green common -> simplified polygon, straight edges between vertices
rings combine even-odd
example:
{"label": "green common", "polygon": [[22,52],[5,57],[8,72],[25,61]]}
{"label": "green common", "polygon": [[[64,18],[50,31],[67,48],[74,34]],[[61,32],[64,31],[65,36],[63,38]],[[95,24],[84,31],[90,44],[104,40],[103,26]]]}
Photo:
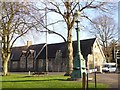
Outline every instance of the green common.
{"label": "green common", "polygon": [[[1,80],[0,82],[2,82],[2,87],[3,89],[6,88],[19,88],[17,89],[22,88],[82,88],[82,83],[79,81],[67,81],[67,78],[71,78],[69,76],[57,75],[49,75],[35,76],[31,76],[23,74],[12,74],[8,76],[2,76],[2,81]],[[107,88],[110,86],[103,84],[97,83],[97,88]],[[89,83],[89,88],[95,88],[94,83]]]}

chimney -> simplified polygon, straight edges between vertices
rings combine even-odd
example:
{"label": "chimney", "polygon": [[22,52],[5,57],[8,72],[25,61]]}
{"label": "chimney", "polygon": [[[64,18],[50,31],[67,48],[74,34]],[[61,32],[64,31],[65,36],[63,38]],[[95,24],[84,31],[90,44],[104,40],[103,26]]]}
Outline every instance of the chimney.
{"label": "chimney", "polygon": [[32,41],[27,41],[27,47],[31,46],[32,45]]}

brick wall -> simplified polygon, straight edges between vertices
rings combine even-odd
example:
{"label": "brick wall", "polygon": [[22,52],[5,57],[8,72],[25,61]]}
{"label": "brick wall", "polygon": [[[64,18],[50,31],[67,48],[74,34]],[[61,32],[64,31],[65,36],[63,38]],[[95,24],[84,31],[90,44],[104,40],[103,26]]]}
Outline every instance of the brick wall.
{"label": "brick wall", "polygon": [[[66,70],[67,65],[66,62],[66,58],[62,58],[62,54],[61,51],[58,50],[56,53],[56,57],[54,58],[49,58],[48,61],[48,71],[51,72],[65,72]],[[45,59],[38,59],[40,60],[36,60],[38,61],[37,65],[38,69],[36,70],[41,71],[45,71]]]}

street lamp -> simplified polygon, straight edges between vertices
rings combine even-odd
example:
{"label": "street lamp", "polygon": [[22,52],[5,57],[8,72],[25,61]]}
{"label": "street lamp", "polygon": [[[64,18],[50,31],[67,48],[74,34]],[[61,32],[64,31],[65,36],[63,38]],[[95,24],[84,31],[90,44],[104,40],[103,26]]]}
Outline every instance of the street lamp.
{"label": "street lamp", "polygon": [[[2,49],[2,38],[0,36],[0,57],[3,56],[1,55]],[[2,59],[0,58],[0,74],[1,76],[2,68]]]}
{"label": "street lamp", "polygon": [[80,31],[79,26],[80,20],[79,22],[80,12],[76,10],[75,14],[74,12],[75,21],[77,25],[76,29],[75,27],[77,34],[77,53],[73,61],[73,70],[71,75],[71,79],[74,80],[78,80],[82,78],[83,76],[83,72],[87,73],[86,72],[86,66],[85,61],[81,53],[80,46]]}
{"label": "street lamp", "polygon": [[[46,54],[45,67],[45,71],[47,75],[48,73],[48,53],[47,40],[47,35],[48,37],[47,33],[48,35],[48,30],[46,29]],[[46,4],[45,11],[45,21],[46,27],[47,29],[47,6]]]}

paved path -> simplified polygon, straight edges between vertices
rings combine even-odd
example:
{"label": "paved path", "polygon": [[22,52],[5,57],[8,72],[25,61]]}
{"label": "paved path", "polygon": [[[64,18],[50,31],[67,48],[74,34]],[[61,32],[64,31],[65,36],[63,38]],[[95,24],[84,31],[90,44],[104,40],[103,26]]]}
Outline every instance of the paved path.
{"label": "paved path", "polygon": [[[98,84],[99,83],[101,83],[110,85],[110,88],[118,88],[118,86],[120,90],[120,73],[119,75],[116,73],[104,73],[102,74],[96,74]],[[94,74],[91,74],[88,76],[94,78]],[[94,82],[94,79],[91,81],[89,82]]]}
{"label": "paved path", "polygon": [[[120,90],[120,74],[114,73],[98,73],[96,74],[97,82],[98,83],[108,84],[110,87],[111,88],[119,88],[119,90]],[[95,74],[93,73],[88,75],[90,76],[88,77],[93,78],[93,80],[88,82],[94,82],[95,81],[94,78]],[[51,74],[63,74],[63,75],[65,74],[60,72],[56,73],[52,72],[54,73],[48,73]]]}

